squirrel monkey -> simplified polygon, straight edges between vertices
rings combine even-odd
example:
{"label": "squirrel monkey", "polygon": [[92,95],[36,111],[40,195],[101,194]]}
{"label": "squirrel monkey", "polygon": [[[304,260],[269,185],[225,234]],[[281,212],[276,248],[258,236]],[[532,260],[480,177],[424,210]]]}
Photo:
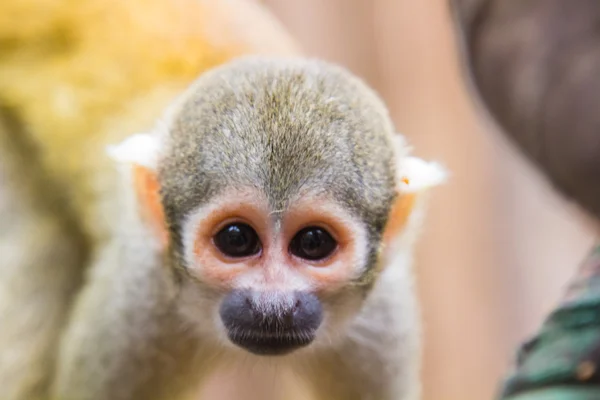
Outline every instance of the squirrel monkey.
{"label": "squirrel monkey", "polygon": [[[401,136],[396,135],[387,110],[376,94],[357,78],[340,67],[320,61],[297,58],[243,57],[204,73],[176,99],[150,132],[136,134],[107,149],[120,173],[119,205],[111,241],[98,255],[62,339],[52,398],[63,400],[154,400],[191,398],[217,369],[228,369],[240,374],[270,370],[272,379],[287,376],[302,382],[314,400],[370,399],[385,400],[417,399],[419,395],[419,324],[411,268],[411,251],[421,224],[427,189],[444,181],[444,168],[411,156]],[[291,398],[284,385],[280,399]]]}

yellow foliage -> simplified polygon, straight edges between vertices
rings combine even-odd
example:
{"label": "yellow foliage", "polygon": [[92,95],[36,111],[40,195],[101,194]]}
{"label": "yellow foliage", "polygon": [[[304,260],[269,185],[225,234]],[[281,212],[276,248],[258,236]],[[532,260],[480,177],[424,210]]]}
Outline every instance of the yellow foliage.
{"label": "yellow foliage", "polygon": [[107,143],[149,127],[173,97],[203,71],[237,56],[252,53],[289,55],[298,53],[296,45],[283,28],[261,5],[249,0],[1,0],[0,5],[0,106],[16,116],[39,146],[42,161],[52,176],[73,192],[67,195],[81,215],[90,215],[85,209],[103,185],[93,173],[105,160],[103,149]]}

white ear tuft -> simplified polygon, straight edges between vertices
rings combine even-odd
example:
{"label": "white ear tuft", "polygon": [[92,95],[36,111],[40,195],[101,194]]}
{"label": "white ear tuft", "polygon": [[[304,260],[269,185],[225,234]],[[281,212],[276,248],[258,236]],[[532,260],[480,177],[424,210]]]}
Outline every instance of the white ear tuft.
{"label": "white ear tuft", "polygon": [[124,140],[118,145],[108,146],[106,150],[108,155],[116,161],[120,163],[133,163],[150,168],[154,169],[157,165],[160,146],[159,140],[156,135],[144,133],[135,134]]}
{"label": "white ear tuft", "polygon": [[447,179],[448,173],[446,169],[440,164],[433,162],[427,162],[419,158],[415,157],[409,155],[412,149],[401,134],[397,134],[393,136],[394,150],[398,161],[397,168],[399,183],[399,190],[402,192],[414,193],[436,186],[442,183]]}
{"label": "white ear tuft", "polygon": [[406,157],[401,161],[399,166],[400,190],[403,192],[418,192],[441,184],[446,181],[448,174],[446,168],[435,162],[428,162],[416,157]]}

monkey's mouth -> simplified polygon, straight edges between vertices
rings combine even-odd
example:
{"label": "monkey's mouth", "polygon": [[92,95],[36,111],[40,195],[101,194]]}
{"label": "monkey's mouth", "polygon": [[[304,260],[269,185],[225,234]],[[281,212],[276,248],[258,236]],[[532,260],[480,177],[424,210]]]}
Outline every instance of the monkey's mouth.
{"label": "monkey's mouth", "polygon": [[288,354],[298,349],[309,345],[315,338],[315,331],[290,331],[284,332],[254,331],[248,331],[232,329],[228,329],[228,338],[236,345],[256,355],[273,356]]}
{"label": "monkey's mouth", "polygon": [[308,345],[314,340],[316,332],[322,322],[322,311],[320,302],[314,294],[299,292],[285,293],[262,293],[251,290],[234,290],[225,297],[219,311],[230,342],[256,355],[267,355],[271,356],[284,355]]}

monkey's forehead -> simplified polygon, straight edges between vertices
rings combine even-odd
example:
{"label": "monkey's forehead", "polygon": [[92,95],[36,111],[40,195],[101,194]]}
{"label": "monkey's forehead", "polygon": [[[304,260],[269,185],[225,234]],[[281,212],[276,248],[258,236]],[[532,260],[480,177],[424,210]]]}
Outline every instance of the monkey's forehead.
{"label": "monkey's forehead", "polygon": [[332,169],[342,175],[359,170],[363,173],[373,172],[382,175],[390,167],[393,154],[392,138],[394,129],[386,108],[375,93],[361,81],[339,67],[319,61],[299,59],[280,59],[251,57],[239,60],[214,70],[199,79],[188,92],[172,120],[167,141],[168,157],[185,159],[187,164],[194,163],[204,169],[228,170],[232,174],[243,165],[248,171],[263,174],[262,166],[266,166],[270,175],[287,175],[310,176],[309,170],[320,170],[324,173]]}
{"label": "monkey's forehead", "polygon": [[[279,147],[275,145],[252,149],[237,147],[230,144],[214,151],[200,150],[188,157],[182,156],[165,159],[159,170],[163,198],[174,219],[179,219],[195,208],[209,202],[233,188],[243,191],[249,189],[255,193],[257,198],[266,199],[266,205],[271,211],[287,209],[303,198],[318,198],[323,201],[335,201],[360,217],[371,221],[386,215],[395,195],[395,170],[381,159],[361,159],[324,149],[313,151]],[[207,148],[216,149],[215,145]]]}
{"label": "monkey's forehead", "polygon": [[276,208],[303,190],[324,191],[344,200],[351,206],[363,211],[378,208],[393,196],[395,174],[391,139],[393,128],[385,108],[377,96],[362,82],[338,67],[318,61],[302,60],[250,58],[217,69],[202,77],[188,92],[172,120],[166,140],[166,154],[159,166],[164,191],[180,198],[187,192],[190,198],[185,203],[191,206],[223,187],[234,185],[261,188]]}
{"label": "monkey's forehead", "polygon": [[361,134],[375,136],[387,136],[394,130],[385,105],[373,90],[355,76],[339,66],[315,60],[250,57],[240,59],[213,70],[201,76],[184,95],[174,123],[186,126],[179,133],[193,134],[202,139],[203,134],[236,132],[243,124],[262,129],[271,136],[275,133],[284,134],[287,130],[268,128],[301,128],[306,130],[310,127],[332,130],[331,134],[342,135]]}

